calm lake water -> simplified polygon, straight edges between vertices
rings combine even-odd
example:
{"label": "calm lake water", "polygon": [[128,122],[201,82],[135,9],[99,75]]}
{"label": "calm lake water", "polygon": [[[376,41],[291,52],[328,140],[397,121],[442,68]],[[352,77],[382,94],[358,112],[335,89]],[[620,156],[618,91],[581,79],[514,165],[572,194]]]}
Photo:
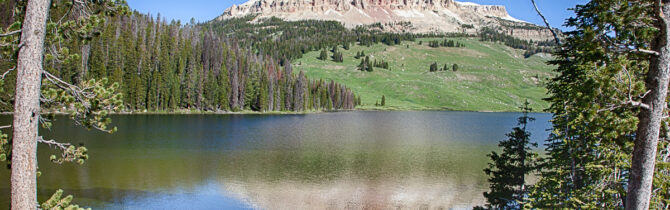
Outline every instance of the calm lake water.
{"label": "calm lake water", "polygon": [[[59,188],[75,196],[75,203],[97,209],[368,209],[468,208],[484,203],[482,193],[489,188],[483,170],[488,160],[486,156],[515,124],[519,113],[427,112],[341,112],[303,115],[154,115],[116,116],[112,119],[120,131],[112,135],[79,128],[64,117],[59,117],[51,131],[40,131],[46,137],[85,145],[89,150],[90,159],[83,165],[70,164],[56,165],[47,160],[55,151],[43,145],[39,148],[39,164],[42,175],[38,180],[41,202]],[[534,142],[542,142],[548,135],[550,114],[531,114],[538,119],[529,125]],[[9,170],[0,169],[0,210],[9,205]],[[11,116],[0,116],[3,125],[10,121]]]}

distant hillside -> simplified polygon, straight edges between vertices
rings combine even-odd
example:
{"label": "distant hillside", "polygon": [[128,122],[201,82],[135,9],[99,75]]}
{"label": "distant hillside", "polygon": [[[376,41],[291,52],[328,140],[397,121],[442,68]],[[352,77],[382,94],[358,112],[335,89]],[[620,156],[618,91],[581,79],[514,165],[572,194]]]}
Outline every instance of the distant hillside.
{"label": "distant hillside", "polygon": [[[546,90],[542,85],[553,76],[552,67],[546,64],[551,57],[546,54],[537,54],[524,59],[524,51],[511,48],[500,43],[483,41],[478,38],[422,38],[415,41],[405,41],[400,44],[392,46],[378,44],[368,47],[356,45],[347,50],[341,48],[337,50],[343,54],[343,63],[334,62],[330,57],[333,53],[327,50],[328,60],[319,60],[320,51],[311,52],[294,62],[296,70],[304,70],[307,76],[340,82],[351,88],[361,97],[362,104],[359,108],[368,109],[409,110],[438,109],[476,111],[519,111],[518,107],[526,100],[530,101],[535,111],[541,111],[549,105],[541,99],[546,97]],[[388,69],[375,67],[372,72],[361,71],[359,67],[361,60],[353,57],[362,52],[374,63],[388,62]],[[448,40],[465,45],[465,47],[430,47],[429,43],[434,40],[440,42]],[[384,95],[386,106],[375,106],[380,100]],[[430,66],[435,62],[437,68],[435,72],[430,72]],[[458,64],[458,70],[453,70],[453,64]],[[447,69],[443,69],[446,63]]]}
{"label": "distant hillside", "polygon": [[277,17],[288,21],[311,20],[331,20],[341,22],[348,28],[379,23],[383,25],[382,30],[392,32],[431,33],[453,32],[475,34],[482,28],[495,28],[504,33],[520,38],[539,41],[548,39],[550,35],[549,31],[535,25],[514,18],[509,15],[504,6],[486,5],[480,5],[468,2],[460,2],[452,0],[357,0],[251,0],[241,5],[235,5],[225,11],[217,20],[244,17],[250,15],[254,15],[261,19],[269,17]]}
{"label": "distant hillside", "polygon": [[[518,111],[517,107],[528,98],[537,112],[545,109],[548,104],[540,99],[547,96],[543,85],[546,79],[552,77],[551,67],[544,63],[551,58],[545,54],[535,53],[552,52],[554,41],[533,42],[513,37],[491,28],[482,28],[478,34],[451,33],[442,35],[380,32],[371,27],[357,27],[349,30],[338,22],[313,20],[285,21],[275,17],[259,19],[254,16],[207,22],[205,26],[218,34],[228,37],[234,37],[240,45],[252,47],[258,53],[269,54],[273,57],[290,59],[296,71],[304,70],[308,77],[334,81],[347,85],[361,97],[363,109],[391,109],[402,110],[443,109],[477,111]],[[386,62],[390,71],[376,66],[373,72],[363,72],[359,70],[360,59],[354,58],[360,51],[371,57],[371,66],[376,62]],[[459,65],[459,71],[444,71],[430,72],[430,67],[435,61],[438,68],[443,68],[446,63],[450,69],[455,64]],[[459,43],[466,46],[460,48],[444,47],[445,41]],[[336,45],[338,50],[338,56],[343,62],[335,62],[332,50]],[[386,97],[386,107],[375,106],[375,102],[381,102],[382,95]],[[324,60],[318,60],[324,50]]]}

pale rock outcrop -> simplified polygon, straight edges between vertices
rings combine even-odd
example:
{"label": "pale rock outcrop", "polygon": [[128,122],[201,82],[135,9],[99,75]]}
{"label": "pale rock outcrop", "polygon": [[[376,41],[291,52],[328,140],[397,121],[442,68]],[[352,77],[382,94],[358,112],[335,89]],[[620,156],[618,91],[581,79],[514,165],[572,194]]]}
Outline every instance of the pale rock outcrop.
{"label": "pale rock outcrop", "polygon": [[[460,2],[452,0],[251,0],[241,5],[234,5],[217,18],[219,20],[250,15],[258,15],[257,19],[276,17],[291,21],[311,19],[340,21],[347,27],[352,28],[359,25],[367,25],[375,23],[386,24],[390,27],[384,27],[386,31],[421,33],[442,32],[456,32],[475,33],[483,27],[493,27],[514,36],[526,39],[539,40],[545,40],[550,38],[550,32],[528,23],[515,19],[508,14],[504,6],[483,5],[467,2]],[[400,24],[408,22],[412,25]]]}

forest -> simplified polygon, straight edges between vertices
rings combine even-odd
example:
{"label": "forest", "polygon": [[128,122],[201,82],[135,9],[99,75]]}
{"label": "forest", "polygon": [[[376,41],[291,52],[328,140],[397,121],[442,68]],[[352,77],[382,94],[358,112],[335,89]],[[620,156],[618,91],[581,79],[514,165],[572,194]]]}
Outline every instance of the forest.
{"label": "forest", "polygon": [[[271,111],[286,111],[341,110],[355,108],[355,94],[348,88],[332,81],[311,80],[298,70],[294,71],[288,57],[278,58],[256,50],[252,50],[238,39],[222,37],[207,25],[199,25],[192,22],[184,25],[178,21],[167,21],[160,16],[154,17],[134,12],[129,15],[120,15],[108,17],[96,36],[85,42],[70,41],[64,43],[69,51],[77,52],[72,56],[61,58],[57,56],[47,57],[45,68],[54,75],[71,84],[79,84],[90,79],[108,78],[111,82],[120,84],[125,111],[173,111],[183,109],[209,111],[236,111],[247,110],[264,112]],[[5,82],[3,101],[12,101],[14,87],[12,82]],[[2,110],[9,111],[13,103],[2,104]],[[15,74],[9,73],[6,81],[14,81]],[[4,16],[9,16],[10,11],[4,11]]]}

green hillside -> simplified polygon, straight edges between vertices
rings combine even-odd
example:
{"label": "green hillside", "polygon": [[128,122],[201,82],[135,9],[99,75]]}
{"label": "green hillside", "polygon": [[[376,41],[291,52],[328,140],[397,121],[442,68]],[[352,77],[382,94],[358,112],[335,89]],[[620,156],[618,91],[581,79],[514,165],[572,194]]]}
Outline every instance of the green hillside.
{"label": "green hillside", "polygon": [[[346,85],[354,90],[361,97],[362,103],[361,109],[414,110],[436,109],[445,110],[488,111],[518,111],[518,107],[527,98],[538,112],[549,105],[541,99],[547,96],[543,84],[552,76],[551,67],[545,63],[550,59],[536,55],[526,59],[521,51],[494,42],[482,42],[475,38],[448,38],[466,45],[462,48],[450,48],[444,47],[432,48],[427,45],[430,40],[445,40],[441,38],[425,38],[413,42],[405,41],[401,45],[391,46],[380,44],[369,47],[354,45],[348,50],[340,49],[344,58],[344,63],[337,63],[331,60],[319,60],[320,51],[310,52],[294,62],[296,69],[304,71],[309,78],[332,80]],[[363,51],[373,60],[383,60],[389,62],[390,69],[374,68],[374,72],[365,72],[358,70],[359,59],[353,58],[358,51]],[[435,61],[441,69],[446,63],[450,69],[446,71],[429,72],[430,65]],[[380,101],[383,94],[386,98],[386,107],[375,106],[376,101]],[[459,68],[456,72],[451,70],[452,64],[458,64]]]}

